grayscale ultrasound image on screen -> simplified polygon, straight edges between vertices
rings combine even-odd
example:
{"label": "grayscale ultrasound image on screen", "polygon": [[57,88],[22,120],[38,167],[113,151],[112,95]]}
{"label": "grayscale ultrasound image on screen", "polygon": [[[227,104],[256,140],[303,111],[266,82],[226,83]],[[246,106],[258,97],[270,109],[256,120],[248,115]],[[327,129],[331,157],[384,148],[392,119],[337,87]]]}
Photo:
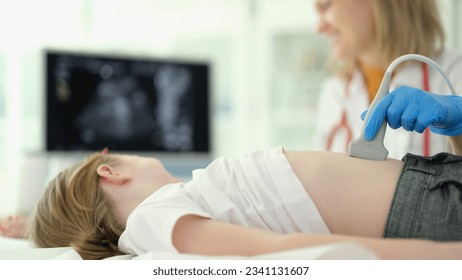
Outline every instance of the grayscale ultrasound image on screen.
{"label": "grayscale ultrasound image on screen", "polygon": [[46,151],[99,150],[108,146],[120,151],[209,152],[209,68],[208,64],[162,60],[125,58],[49,51],[46,55],[46,95],[47,99],[46,118]]}

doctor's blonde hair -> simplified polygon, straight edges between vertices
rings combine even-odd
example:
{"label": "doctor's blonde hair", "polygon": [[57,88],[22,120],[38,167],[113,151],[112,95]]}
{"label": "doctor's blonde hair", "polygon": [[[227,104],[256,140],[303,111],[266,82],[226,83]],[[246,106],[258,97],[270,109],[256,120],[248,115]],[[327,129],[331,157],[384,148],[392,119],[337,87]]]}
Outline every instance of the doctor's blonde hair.
{"label": "doctor's blonde hair", "polygon": [[[382,55],[382,59],[379,63],[385,70],[391,62],[398,57],[405,54],[414,53],[430,57],[436,56],[443,50],[445,43],[445,32],[442,23],[437,0],[371,0],[375,34],[375,43],[379,51]],[[346,61],[344,65],[338,69],[343,76],[350,78],[354,69],[357,65],[358,61]]]}
{"label": "doctor's blonde hair", "polygon": [[49,184],[44,196],[38,204],[32,217],[27,234],[36,247],[73,247],[83,259],[100,259],[123,254],[118,248],[118,240],[124,229],[115,217],[109,200],[99,186],[99,176],[96,171],[99,164],[113,164],[115,160],[109,155],[94,153],[80,163],[59,173]]}

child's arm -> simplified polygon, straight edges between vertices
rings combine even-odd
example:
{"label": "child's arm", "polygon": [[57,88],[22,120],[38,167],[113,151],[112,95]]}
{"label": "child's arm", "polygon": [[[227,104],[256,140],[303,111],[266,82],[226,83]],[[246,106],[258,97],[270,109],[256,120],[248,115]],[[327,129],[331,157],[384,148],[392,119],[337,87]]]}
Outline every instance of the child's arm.
{"label": "child's arm", "polygon": [[458,259],[462,258],[462,243],[456,242],[439,243],[430,241],[405,239],[381,239],[354,237],[339,235],[333,235],[302,233],[290,234],[281,234],[261,229],[253,228],[230,224],[191,215],[180,219],[175,226],[173,234],[173,242],[178,251],[182,253],[209,255],[243,255],[248,256],[326,244],[342,242],[354,242],[362,245],[372,250],[382,259]]}

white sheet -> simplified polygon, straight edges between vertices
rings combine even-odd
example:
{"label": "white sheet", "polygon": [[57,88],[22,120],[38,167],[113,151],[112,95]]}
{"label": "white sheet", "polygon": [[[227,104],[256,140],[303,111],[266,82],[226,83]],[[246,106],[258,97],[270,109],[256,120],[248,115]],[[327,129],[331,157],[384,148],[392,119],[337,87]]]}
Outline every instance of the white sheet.
{"label": "white sheet", "polygon": [[[151,252],[138,256],[128,255],[118,256],[105,259],[107,260],[216,260],[230,259],[237,260],[253,259],[258,260],[353,260],[370,260],[377,259],[377,256],[371,251],[361,246],[351,243],[339,243],[334,244],[286,251],[249,257],[235,256],[209,256],[186,254],[155,252]],[[25,240],[0,237],[0,260],[83,260],[75,250],[70,247],[54,248],[32,248],[29,243]]]}
{"label": "white sheet", "polygon": [[138,260],[146,260],[159,259],[163,260],[176,259],[181,259],[185,260],[194,259],[202,260],[217,259],[217,260],[224,259],[231,259],[235,260],[244,259],[267,260],[347,260],[345,259],[354,260],[369,260],[378,259],[375,253],[359,245],[348,243],[334,244],[293,250],[289,250],[275,253],[265,254],[250,257],[234,256],[214,256],[214,257],[198,255],[181,254],[154,252],[150,252],[140,256],[135,256],[131,259]]}

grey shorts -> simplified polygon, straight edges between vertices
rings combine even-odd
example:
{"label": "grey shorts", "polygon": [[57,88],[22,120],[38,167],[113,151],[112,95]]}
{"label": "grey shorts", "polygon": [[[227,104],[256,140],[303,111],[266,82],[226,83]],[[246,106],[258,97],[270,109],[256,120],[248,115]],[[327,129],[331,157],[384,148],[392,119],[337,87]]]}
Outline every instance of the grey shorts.
{"label": "grey shorts", "polygon": [[446,153],[441,153],[431,157],[424,157],[407,154],[403,159],[404,167],[397,185],[384,233],[384,238],[416,238],[443,241],[451,241],[462,240],[462,157]]}

